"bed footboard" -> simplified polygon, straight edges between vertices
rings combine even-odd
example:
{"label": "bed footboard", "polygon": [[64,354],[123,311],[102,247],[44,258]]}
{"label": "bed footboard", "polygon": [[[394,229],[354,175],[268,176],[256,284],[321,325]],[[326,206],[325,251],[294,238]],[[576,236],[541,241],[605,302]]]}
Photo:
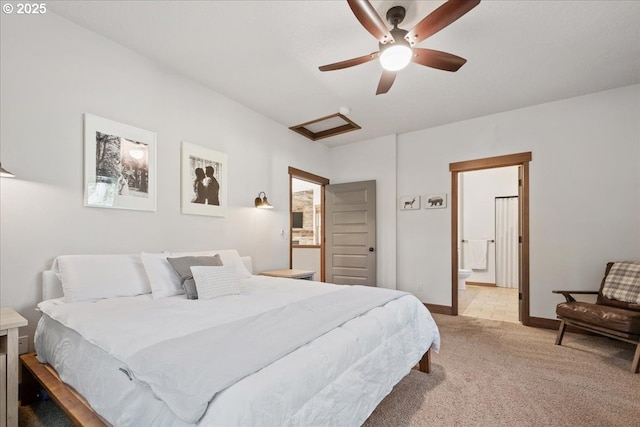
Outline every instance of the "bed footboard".
{"label": "bed footboard", "polygon": [[419,364],[419,370],[422,372],[426,373],[430,373],[431,371],[431,357],[430,348],[423,356],[420,361]]}

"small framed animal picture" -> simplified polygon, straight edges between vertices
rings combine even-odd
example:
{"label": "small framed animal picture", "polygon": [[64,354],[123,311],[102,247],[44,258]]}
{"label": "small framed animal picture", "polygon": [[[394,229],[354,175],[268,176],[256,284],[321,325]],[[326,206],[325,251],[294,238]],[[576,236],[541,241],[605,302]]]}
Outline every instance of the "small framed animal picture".
{"label": "small framed animal picture", "polygon": [[439,194],[432,194],[424,196],[425,205],[425,209],[439,209],[447,207],[447,193],[443,193]]}
{"label": "small framed animal picture", "polygon": [[400,210],[419,210],[420,208],[420,196],[418,195],[413,195],[409,196],[406,196],[400,197]]}

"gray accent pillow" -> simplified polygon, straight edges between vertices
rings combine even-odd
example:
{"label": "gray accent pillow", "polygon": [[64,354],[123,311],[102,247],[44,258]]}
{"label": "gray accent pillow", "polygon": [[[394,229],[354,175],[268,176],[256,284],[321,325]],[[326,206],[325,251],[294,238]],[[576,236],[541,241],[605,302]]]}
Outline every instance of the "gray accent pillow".
{"label": "gray accent pillow", "polygon": [[190,267],[193,266],[223,266],[219,253],[214,256],[188,256],[176,258],[167,258],[167,260],[179,276],[188,299],[198,299],[198,295],[194,279]]}

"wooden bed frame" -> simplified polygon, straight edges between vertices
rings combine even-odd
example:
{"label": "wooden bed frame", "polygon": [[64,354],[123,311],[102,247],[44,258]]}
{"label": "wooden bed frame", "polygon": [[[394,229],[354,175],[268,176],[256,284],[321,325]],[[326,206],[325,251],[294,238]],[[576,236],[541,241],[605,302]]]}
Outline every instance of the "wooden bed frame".
{"label": "wooden bed frame", "polygon": [[[71,420],[78,427],[109,427],[110,424],[93,411],[84,398],[77,393],[74,389],[63,382],[53,368],[48,364],[44,364],[38,361],[35,353],[28,353],[20,356],[22,367],[21,404],[26,405],[37,400],[38,388],[42,387],[50,397]],[[431,353],[428,349],[417,365],[420,372],[431,373]]]}
{"label": "wooden bed frame", "polygon": [[38,361],[35,353],[28,353],[20,356],[22,367],[21,404],[26,405],[36,400],[38,392],[39,386],[46,391],[49,396],[61,409],[70,419],[74,425],[82,427],[107,427],[111,425],[95,413],[91,408],[84,398],[77,393],[74,389],[64,383],[53,368],[48,364],[44,364]]}

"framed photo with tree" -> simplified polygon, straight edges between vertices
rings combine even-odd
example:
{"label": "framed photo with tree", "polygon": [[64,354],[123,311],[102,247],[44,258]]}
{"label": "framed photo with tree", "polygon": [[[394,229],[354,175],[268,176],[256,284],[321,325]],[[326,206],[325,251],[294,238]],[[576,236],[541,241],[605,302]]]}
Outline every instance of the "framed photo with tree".
{"label": "framed photo with tree", "polygon": [[181,206],[183,214],[190,214],[225,217],[227,209],[227,155],[209,148],[182,141],[181,166]]}
{"label": "framed photo with tree", "polygon": [[84,114],[84,206],[94,207],[156,211],[156,133],[89,114]]}

